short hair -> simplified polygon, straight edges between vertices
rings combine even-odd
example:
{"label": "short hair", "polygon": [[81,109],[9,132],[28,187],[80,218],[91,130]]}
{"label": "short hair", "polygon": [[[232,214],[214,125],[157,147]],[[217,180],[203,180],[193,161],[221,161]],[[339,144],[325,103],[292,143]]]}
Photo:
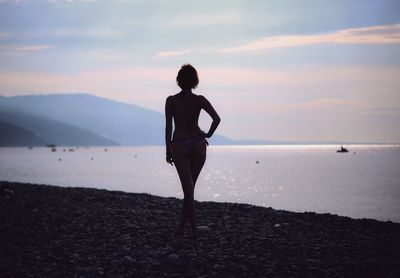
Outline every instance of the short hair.
{"label": "short hair", "polygon": [[196,70],[192,65],[188,64],[184,64],[179,71],[177,77],[176,76],[176,81],[178,85],[181,89],[195,89],[199,83],[199,80],[198,75]]}

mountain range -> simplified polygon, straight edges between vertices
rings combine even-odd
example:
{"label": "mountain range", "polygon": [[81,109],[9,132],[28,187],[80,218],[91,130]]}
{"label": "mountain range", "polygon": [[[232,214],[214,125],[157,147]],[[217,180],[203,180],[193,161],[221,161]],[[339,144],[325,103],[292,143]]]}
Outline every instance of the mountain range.
{"label": "mountain range", "polygon": [[[38,146],[50,144],[65,146],[111,146],[120,145],[127,146],[150,145],[164,145],[164,117],[161,113],[135,105],[120,102],[87,94],[51,94],[49,95],[35,95],[8,97],[0,96],[0,146]],[[210,143],[219,144],[234,144],[235,141],[224,136],[216,134],[212,139]]]}

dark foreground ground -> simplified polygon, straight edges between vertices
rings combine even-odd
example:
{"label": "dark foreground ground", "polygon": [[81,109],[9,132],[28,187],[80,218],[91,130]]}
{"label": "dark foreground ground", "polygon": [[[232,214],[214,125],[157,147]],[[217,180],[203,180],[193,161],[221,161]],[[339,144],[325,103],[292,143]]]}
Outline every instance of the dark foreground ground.
{"label": "dark foreground ground", "polygon": [[7,277],[400,277],[400,224],[370,220],[358,220],[326,214],[304,213],[295,213],[241,204],[205,202],[197,203],[199,225],[205,226],[198,240],[175,238],[173,234],[181,205],[181,200],[148,195],[79,188],[65,188],[50,186],[0,182],[0,277]]}

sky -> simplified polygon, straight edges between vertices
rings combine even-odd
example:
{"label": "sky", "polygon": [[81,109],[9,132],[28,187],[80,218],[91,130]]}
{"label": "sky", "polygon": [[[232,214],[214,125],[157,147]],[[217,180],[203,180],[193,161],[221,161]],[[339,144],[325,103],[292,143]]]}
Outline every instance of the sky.
{"label": "sky", "polygon": [[[115,0],[0,0],[0,95],[7,96],[59,93],[87,93],[137,105],[163,112],[166,96],[180,92],[174,79],[182,64],[190,63],[198,70],[200,83],[194,93],[204,95],[213,105],[223,119],[217,133],[236,139],[251,139],[285,141],[324,141],[378,143],[400,143],[400,1],[380,0],[326,0],[199,1],[149,0],[137,1]],[[202,113],[201,128],[206,129],[211,119]]]}

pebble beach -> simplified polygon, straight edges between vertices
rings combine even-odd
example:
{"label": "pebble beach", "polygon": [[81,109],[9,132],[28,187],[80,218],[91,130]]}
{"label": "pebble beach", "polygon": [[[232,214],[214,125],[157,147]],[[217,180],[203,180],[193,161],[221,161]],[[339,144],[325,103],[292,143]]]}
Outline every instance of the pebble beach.
{"label": "pebble beach", "polygon": [[175,237],[174,233],[182,205],[182,199],[159,197],[153,195],[83,188],[4,182],[0,182],[0,277],[400,277],[400,223],[386,222],[369,219],[355,219],[330,214],[298,213],[244,204],[208,202],[196,202],[200,238],[194,240],[189,237]]}

